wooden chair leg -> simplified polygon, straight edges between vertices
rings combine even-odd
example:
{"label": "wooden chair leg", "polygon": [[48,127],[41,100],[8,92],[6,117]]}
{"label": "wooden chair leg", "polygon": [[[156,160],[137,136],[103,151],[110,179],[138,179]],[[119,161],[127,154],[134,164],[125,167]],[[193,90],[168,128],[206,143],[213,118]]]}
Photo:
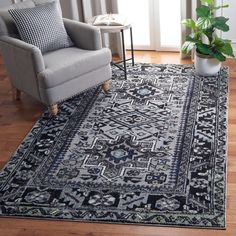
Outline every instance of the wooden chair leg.
{"label": "wooden chair leg", "polygon": [[12,92],[13,100],[15,100],[19,101],[21,98],[21,91],[15,88],[12,88]]}
{"label": "wooden chair leg", "polygon": [[108,93],[110,86],[110,80],[107,81],[106,81],[102,84],[102,88],[105,93]]}
{"label": "wooden chair leg", "polygon": [[52,105],[48,107],[49,112],[54,116],[57,116],[58,112],[58,105],[56,104],[54,105]]}

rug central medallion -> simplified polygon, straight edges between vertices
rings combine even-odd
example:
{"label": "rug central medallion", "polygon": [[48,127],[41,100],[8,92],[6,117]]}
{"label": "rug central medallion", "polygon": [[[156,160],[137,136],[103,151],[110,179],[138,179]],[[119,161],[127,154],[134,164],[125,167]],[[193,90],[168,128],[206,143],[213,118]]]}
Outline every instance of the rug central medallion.
{"label": "rug central medallion", "polygon": [[[150,159],[148,156],[144,158],[144,154],[133,148],[132,141],[128,139],[124,136],[125,137],[121,137],[116,141],[110,143],[106,140],[102,140],[95,142],[94,147],[88,151],[89,155],[88,154],[88,159],[86,159],[82,168],[95,167],[99,173],[101,169],[101,176],[109,180],[114,182],[118,177],[122,177],[127,170],[135,170],[139,167],[139,170],[148,170]],[[133,171],[129,171],[130,174]]]}
{"label": "rug central medallion", "polygon": [[[189,77],[168,74],[164,80],[161,74],[157,76],[141,76],[136,80],[114,81],[112,90],[109,95],[99,94],[96,101],[82,121],[76,124],[55,158],[49,166],[47,161],[43,169],[43,178],[41,173],[37,177],[37,184],[41,182],[42,187],[52,182],[59,188],[69,184],[75,187],[82,186],[96,189],[99,187],[108,189],[111,184],[114,188],[140,191],[169,193],[173,191],[182,192],[186,188],[184,178],[189,156],[184,154],[182,149],[189,150],[192,140],[186,139],[183,133],[187,126],[186,121],[189,116],[190,101],[189,96],[197,87]],[[194,120],[190,117],[188,125],[190,133],[194,124]]]}

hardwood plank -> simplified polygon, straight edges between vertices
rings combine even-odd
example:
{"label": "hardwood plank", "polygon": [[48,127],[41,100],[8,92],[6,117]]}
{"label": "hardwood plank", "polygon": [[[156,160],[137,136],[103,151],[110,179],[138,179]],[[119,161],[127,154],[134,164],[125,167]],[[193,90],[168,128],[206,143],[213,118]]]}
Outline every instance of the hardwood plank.
{"label": "hardwood plank", "polygon": [[[109,224],[89,223],[72,222],[58,221],[32,220],[13,219],[14,221],[14,229],[25,229],[30,230],[34,232],[41,230],[51,232],[56,231],[59,233],[56,235],[63,235],[69,232],[74,232],[80,235],[120,235],[124,236],[129,235],[144,236],[182,236],[190,234],[193,236],[209,236],[213,235],[216,236],[234,236],[233,232],[236,232],[236,226],[234,223],[228,230],[221,230],[199,229],[167,227],[144,226],[134,225]],[[0,224],[0,230],[7,223],[10,221],[4,218]],[[39,235],[45,235],[43,234],[36,234]]]}
{"label": "hardwood plank", "polygon": [[[187,236],[232,236],[236,235],[236,147],[236,60],[232,59],[223,64],[230,67],[230,77],[229,88],[230,92],[229,99],[229,129],[228,152],[228,164],[227,207],[227,230],[221,230],[196,229],[188,228],[160,227],[149,226],[127,225],[88,223],[59,221],[45,220],[15,219],[17,218],[0,218],[0,236],[55,236],[79,235],[86,236],[108,236],[112,235],[117,236]],[[2,58],[0,56],[0,169],[7,162],[12,154],[32,127],[35,122],[46,108],[30,97],[24,94],[21,101],[17,102],[12,100],[11,91],[11,87],[7,77]],[[178,53],[164,52],[140,51],[135,51],[135,62],[166,64],[191,64],[191,60],[181,60]]]}

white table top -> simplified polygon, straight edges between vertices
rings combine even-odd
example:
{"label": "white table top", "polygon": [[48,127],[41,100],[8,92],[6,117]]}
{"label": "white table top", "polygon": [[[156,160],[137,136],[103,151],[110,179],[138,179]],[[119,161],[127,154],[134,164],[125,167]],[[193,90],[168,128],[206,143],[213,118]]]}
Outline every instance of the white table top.
{"label": "white table top", "polygon": [[[101,31],[103,33],[116,33],[122,31],[120,30],[125,30],[130,28],[132,27],[131,22],[130,24],[127,20],[124,25],[120,26],[106,25],[102,25],[100,26],[96,25],[96,27],[98,27]],[[92,26],[95,19],[97,17],[95,16],[88,20],[89,25],[90,23]]]}

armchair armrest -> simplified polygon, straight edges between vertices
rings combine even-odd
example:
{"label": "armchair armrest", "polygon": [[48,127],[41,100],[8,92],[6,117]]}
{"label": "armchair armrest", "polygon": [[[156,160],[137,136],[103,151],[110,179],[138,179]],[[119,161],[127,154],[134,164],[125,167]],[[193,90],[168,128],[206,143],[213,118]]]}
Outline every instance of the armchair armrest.
{"label": "armchair armrest", "polygon": [[[33,67],[34,67],[36,73],[40,72],[45,69],[43,58],[40,49],[33,45],[27,43],[23,41],[12,37],[7,36],[4,36],[0,37],[0,49],[2,52],[4,56],[4,58],[7,64],[8,57],[10,59],[12,57],[19,57],[26,62],[23,64],[27,64],[27,59],[29,63],[28,66],[33,63]],[[12,60],[9,62],[13,62]]]}
{"label": "armchair armrest", "polygon": [[39,100],[40,100],[40,96],[38,87],[37,74],[45,69],[44,61],[41,52],[37,47],[22,41],[18,39],[7,36],[2,36],[0,39],[0,50],[3,56],[4,61],[11,81],[14,87],[29,94]]}
{"label": "armchair armrest", "polygon": [[98,28],[85,23],[67,19],[63,19],[66,30],[69,35],[76,46],[82,49],[91,50],[98,50],[102,48],[101,34],[99,29]]}

